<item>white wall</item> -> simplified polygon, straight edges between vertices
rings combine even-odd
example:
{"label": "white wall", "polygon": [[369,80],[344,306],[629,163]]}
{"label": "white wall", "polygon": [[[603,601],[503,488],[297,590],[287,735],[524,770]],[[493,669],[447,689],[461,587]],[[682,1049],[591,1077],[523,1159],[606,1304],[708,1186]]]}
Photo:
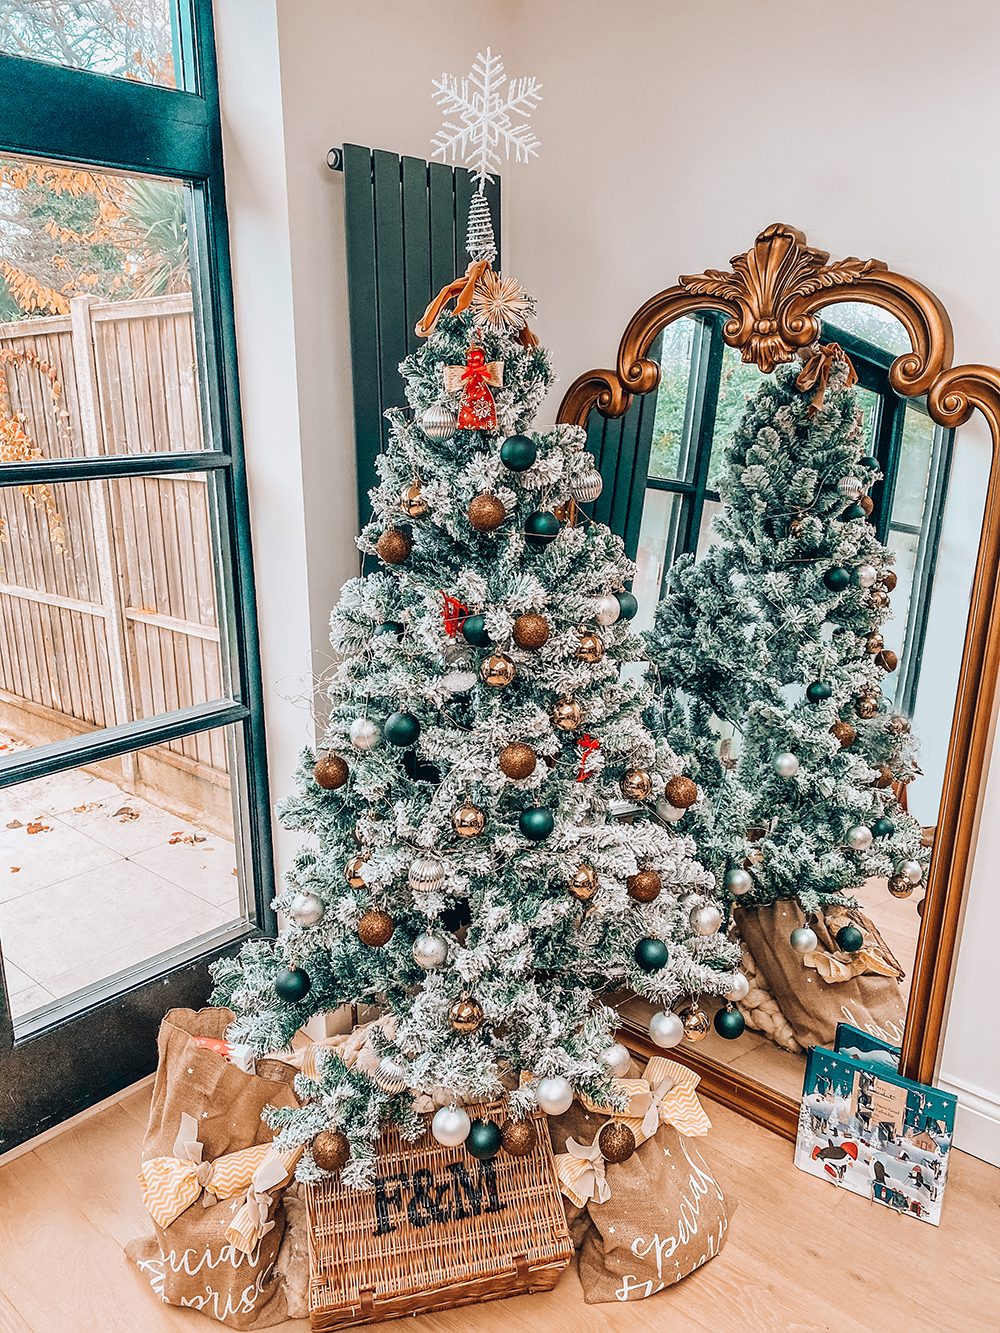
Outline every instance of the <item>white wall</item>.
{"label": "white wall", "polygon": [[[528,168],[511,166],[504,176],[504,265],[540,299],[539,329],[563,378],[542,415],[551,417],[567,384],[584,369],[612,363],[625,321],[650,294],[703,267],[723,267],[771,221],[788,221],[835,255],[875,256],[924,282],[944,300],[956,328],[956,359],[1000,363],[1000,276],[992,259],[1000,189],[1000,83],[985,53],[1000,47],[1000,7],[987,0],[947,7],[925,0],[844,0],[835,8],[757,1],[550,0],[547,4],[472,0],[385,0],[376,6],[317,0],[216,0],[226,57],[223,67],[229,137],[230,181],[244,384],[250,356],[262,367],[278,353],[281,379],[243,393],[253,474],[258,570],[264,548],[288,552],[261,580],[261,619],[275,680],[324,641],[325,618],[342,581],[357,571],[352,542],[355,509],[340,177],[325,168],[326,149],[345,140],[425,157],[440,117],[429,96],[432,76],[465,70],[486,42],[503,53],[509,74],[537,74],[546,98],[534,118],[543,156]],[[966,1098],[958,1142],[1000,1163],[1000,1044],[979,1037],[1000,1019],[988,952],[1000,935],[1000,896],[991,892],[992,828],[1000,811],[1000,777],[986,793],[983,840],[972,883],[942,1076]],[[270,720],[274,791],[287,790],[284,726],[295,727],[291,711],[273,705]],[[256,257],[268,227],[275,237],[274,264],[260,272]],[[280,454],[289,470],[277,476],[274,416],[284,419]],[[279,331],[261,329],[258,315],[273,299]],[[280,108],[274,104],[274,24],[280,53]],[[260,77],[266,105],[242,107],[258,91],[244,82]],[[266,72],[250,47],[257,38],[269,51]],[[256,38],[237,31],[253,14]],[[261,229],[240,220],[245,205]],[[284,164],[274,138],[281,123]],[[255,160],[267,142],[267,168]]]}

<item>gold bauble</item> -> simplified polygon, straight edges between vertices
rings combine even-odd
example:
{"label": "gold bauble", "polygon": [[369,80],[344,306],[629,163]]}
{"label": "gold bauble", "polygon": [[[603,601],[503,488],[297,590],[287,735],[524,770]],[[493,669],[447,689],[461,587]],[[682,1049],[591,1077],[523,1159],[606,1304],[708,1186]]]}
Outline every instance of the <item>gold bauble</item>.
{"label": "gold bauble", "polygon": [[428,512],[429,506],[422,494],[419,481],[403,489],[400,498],[400,507],[403,513],[412,518],[420,518]]}
{"label": "gold bauble", "polygon": [[637,769],[628,771],[621,780],[620,787],[622,794],[626,799],[639,802],[645,801],[652,792],[652,781],[649,773],[644,770]]}
{"label": "gold bauble", "polygon": [[361,868],[369,859],[369,853],[365,850],[349,861],[345,867],[345,876],[351,888],[360,888],[364,887],[365,882],[361,874]]}
{"label": "gold bauble", "polygon": [[460,999],[453,1004],[449,1012],[449,1018],[452,1029],[459,1033],[467,1034],[476,1032],[482,1024],[484,1015],[481,1006],[467,995],[463,995]]}
{"label": "gold bauble", "polygon": [[907,879],[903,876],[895,875],[888,880],[888,891],[893,898],[902,899],[909,897],[913,892],[915,886]]}
{"label": "gold bauble", "polygon": [[798,539],[801,535],[804,519],[799,517],[792,520],[789,526],[788,533],[789,538]]}
{"label": "gold bauble", "polygon": [[883,609],[889,606],[889,598],[887,592],[877,586],[873,586],[869,592],[869,603],[873,608]]}
{"label": "gold bauble", "polygon": [[672,806],[678,809],[687,809],[698,800],[698,789],[694,781],[685,775],[678,775],[668,780],[664,789],[664,797]]}
{"label": "gold bauble", "polygon": [[487,494],[482,494],[473,498],[468,507],[467,513],[470,523],[475,530],[481,532],[491,532],[500,527],[507,517],[507,512],[504,505],[497,497]]}
{"label": "gold bauble", "polygon": [[887,592],[891,593],[895,588],[897,584],[897,575],[891,570],[886,570],[880,576],[880,582]]}
{"label": "gold bauble", "polygon": [[884,637],[879,633],[875,632],[868,636],[866,642],[866,649],[869,654],[876,655],[884,649]]}
{"label": "gold bauble", "polygon": [[349,775],[349,767],[343,759],[334,754],[328,754],[318,760],[314,767],[313,774],[316,784],[325,790],[335,790],[341,787],[347,782]]}
{"label": "gold bauble", "polygon": [[598,877],[593,867],[586,863],[581,863],[567,885],[567,889],[571,896],[581,901],[587,901],[593,897],[598,887]]}
{"label": "gold bauble", "polygon": [[544,616],[536,613],[524,613],[515,619],[512,632],[515,643],[522,648],[531,650],[539,648],[545,644],[550,635],[550,627]]}
{"label": "gold bauble", "polygon": [[892,784],[894,780],[893,774],[888,767],[883,765],[880,770],[880,774],[875,783],[875,788],[883,790],[888,789]]}
{"label": "gold bauble", "polygon": [[531,1152],[537,1145],[537,1135],[534,1123],[530,1120],[524,1119],[518,1121],[507,1119],[501,1127],[501,1143],[503,1150],[511,1156],[518,1157],[524,1156]]}
{"label": "gold bauble", "polygon": [[698,1008],[694,1008],[683,1014],[684,1036],[686,1040],[694,1043],[703,1040],[708,1034],[710,1030],[710,1021],[704,1012]]}
{"label": "gold bauble", "polygon": [[357,926],[357,932],[360,939],[366,946],[377,948],[384,946],[392,938],[395,928],[395,921],[388,913],[380,909],[370,909],[360,919]]}
{"label": "gold bauble", "polygon": [[568,697],[557,700],[552,709],[552,719],[554,724],[558,729],[566,731],[574,730],[579,727],[583,714],[581,706],[573,699]]}
{"label": "gold bauble", "polygon": [[864,512],[866,517],[870,516],[874,508],[874,502],[871,497],[866,495],[861,497],[858,502]]}
{"label": "gold bauble", "polygon": [[894,735],[901,735],[906,734],[912,729],[909,720],[899,714],[895,714],[886,722],[886,731]]}
{"label": "gold bauble", "polygon": [[339,1172],[350,1159],[351,1153],[349,1141],[346,1135],[340,1130],[324,1130],[317,1134],[312,1143],[312,1154],[317,1166],[327,1172]]}
{"label": "gold bauble", "polygon": [[876,696],[872,694],[863,694],[855,701],[854,708],[856,715],[863,719],[869,720],[875,717],[878,712],[878,700]]}
{"label": "gold bauble", "polygon": [[537,757],[533,749],[524,742],[515,742],[503,747],[498,756],[498,764],[502,772],[509,778],[516,780],[527,778],[533,773],[537,761]]}
{"label": "gold bauble", "polygon": [[598,1144],[605,1161],[609,1163],[619,1163],[628,1160],[636,1150],[636,1142],[634,1132],[629,1126],[616,1121],[608,1121],[601,1130],[598,1136]]}
{"label": "gold bauble", "polygon": [[600,660],[604,653],[604,646],[599,636],[593,632],[581,633],[580,642],[575,655],[577,659],[593,664]]}
{"label": "gold bauble", "polygon": [[898,657],[896,653],[888,649],[884,649],[878,653],[875,659],[877,665],[888,673],[895,671],[898,665]]}
{"label": "gold bauble", "polygon": [[400,529],[390,528],[383,532],[378,539],[376,549],[380,558],[387,564],[401,564],[408,558],[412,550],[412,538],[408,533]]}
{"label": "gold bauble", "polygon": [[831,734],[839,741],[841,748],[849,748],[855,741],[857,734],[855,728],[845,721],[838,719],[829,729]]}
{"label": "gold bauble", "polygon": [[458,837],[466,839],[477,837],[482,833],[485,826],[486,818],[483,810],[467,799],[452,815],[452,822],[453,828]]}
{"label": "gold bauble", "polygon": [[515,673],[515,667],[513,662],[502,654],[497,653],[489,656],[483,663],[480,670],[480,676],[486,684],[496,688],[503,688],[513,680]]}
{"label": "gold bauble", "polygon": [[650,902],[656,899],[662,890],[662,879],[654,870],[644,869],[626,878],[626,885],[627,893],[634,900],[640,902]]}

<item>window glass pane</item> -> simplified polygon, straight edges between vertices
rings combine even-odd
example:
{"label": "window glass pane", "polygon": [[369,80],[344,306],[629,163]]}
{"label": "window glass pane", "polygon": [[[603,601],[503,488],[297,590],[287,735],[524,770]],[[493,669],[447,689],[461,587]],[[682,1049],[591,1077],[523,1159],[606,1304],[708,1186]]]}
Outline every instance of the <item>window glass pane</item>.
{"label": "window glass pane", "polygon": [[194,319],[187,237],[195,199],[193,189],[177,181],[118,176],[23,159],[0,158],[0,455],[0,464],[36,454],[45,458],[88,455],[204,449],[198,377],[199,351]]}
{"label": "window glass pane", "polygon": [[881,404],[881,397],[871,390],[855,385],[854,391],[863,416],[863,453],[874,456],[875,450],[875,442],[880,418]]}
{"label": "window glass pane", "polygon": [[720,501],[706,500],[703,507],[696,551],[696,560],[700,560],[708,550],[718,539],[711,519],[722,512],[723,506]]}
{"label": "window glass pane", "polygon": [[0,51],[104,74],[172,87],[176,86],[171,0],[0,0]]}
{"label": "window glass pane", "polygon": [[0,939],[7,987],[15,1019],[245,917],[236,845],[227,749],[238,741],[239,728],[227,727],[4,789],[0,789]]}
{"label": "window glass pane", "polygon": [[910,350],[910,339],[902,323],[893,316],[879,307],[857,302],[846,302],[828,306],[819,312],[824,322],[835,327],[828,331],[835,336],[837,328],[843,330],[883,350],[897,355]]}
{"label": "window glass pane", "polygon": [[[896,556],[896,562],[892,567],[897,577],[897,584],[891,595],[892,617],[880,628],[886,647],[895,652],[902,662],[908,622],[911,614],[911,597],[920,539],[917,534],[890,530],[886,543]],[[898,671],[887,677],[882,687],[884,693],[889,699],[893,696],[898,678]]]}
{"label": "window glass pane", "polygon": [[908,404],[905,410],[898,469],[893,498],[892,522],[919,526],[922,522],[935,436],[935,426],[930,417]]}
{"label": "window glass pane", "polygon": [[739,351],[727,346],[724,351],[707,484],[710,489],[717,489],[725,470],[724,454],[749,400],[754,397],[765,378],[754,364],[743,362]]}
{"label": "window glass pane", "polygon": [[636,560],[637,572],[631,588],[639,603],[639,609],[632,623],[637,630],[644,630],[652,627],[660,592],[665,563],[672,563],[676,547],[684,500],[682,496],[675,493],[649,487],[645,492],[643,512]]}
{"label": "window glass pane", "polygon": [[211,490],[216,481],[205,473],[0,488],[0,724],[21,742],[36,745],[227,696],[229,688],[223,670],[216,592]]}
{"label": "window glass pane", "polygon": [[678,479],[689,382],[695,320],[683,318],[668,326],[662,336],[662,348],[660,357],[661,377],[656,393],[656,406],[649,469],[649,475],[666,479]]}

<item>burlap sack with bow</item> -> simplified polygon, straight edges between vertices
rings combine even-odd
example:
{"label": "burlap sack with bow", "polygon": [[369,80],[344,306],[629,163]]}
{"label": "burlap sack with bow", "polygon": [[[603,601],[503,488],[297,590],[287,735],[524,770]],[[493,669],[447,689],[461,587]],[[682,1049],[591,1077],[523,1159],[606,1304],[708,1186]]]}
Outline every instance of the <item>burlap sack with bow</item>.
{"label": "burlap sack with bow", "polygon": [[585,1300],[589,1304],[645,1299],[678,1281],[720,1252],[736,1202],[727,1200],[691,1136],[679,1132],[673,1118],[700,1136],[711,1126],[694,1092],[698,1076],[663,1057],[651,1063],[652,1077],[639,1088],[639,1080],[621,1080],[633,1092],[628,1114],[617,1117],[633,1128],[639,1146],[626,1162],[605,1164],[598,1149],[598,1135],[610,1116],[577,1100],[564,1115],[548,1120],[571,1235],[579,1252],[578,1267]]}
{"label": "burlap sack with bow", "polygon": [[[894,1045],[901,1044],[906,1008],[899,982],[906,976],[872,922],[858,910],[828,906],[822,914],[805,915],[796,900],[781,900],[757,907],[734,907],[734,926],[739,939],[752,956],[758,972],[801,1047],[833,1045],[837,1024],[844,1021]],[[857,926],[864,936],[864,946],[853,954],[838,950],[835,933],[848,923]],[[817,934],[817,949],[804,955],[793,950],[789,941],[793,929],[809,925]]]}
{"label": "burlap sack with bow", "polygon": [[262,1329],[286,1320],[287,1308],[283,1286],[273,1269],[285,1226],[280,1194],[295,1168],[296,1154],[278,1154],[269,1147],[273,1134],[260,1118],[265,1105],[292,1108],[299,1105],[292,1086],[296,1070],[277,1060],[258,1060],[256,1073],[246,1073],[215,1050],[198,1044],[198,1039],[222,1041],[235,1016],[227,1009],[171,1010],[162,1023],[158,1038],[159,1059],[148,1126],[143,1144],[140,1183],[156,1234],[128,1242],[125,1252],[146,1276],[153,1290],[165,1303],[194,1308],[238,1330]]}

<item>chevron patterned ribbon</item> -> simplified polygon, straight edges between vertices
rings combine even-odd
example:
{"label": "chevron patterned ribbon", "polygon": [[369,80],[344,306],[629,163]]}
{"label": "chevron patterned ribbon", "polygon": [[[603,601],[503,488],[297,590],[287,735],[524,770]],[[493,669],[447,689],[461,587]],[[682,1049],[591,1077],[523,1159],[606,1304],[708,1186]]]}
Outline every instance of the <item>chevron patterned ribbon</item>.
{"label": "chevron patterned ribbon", "polygon": [[[711,1123],[695,1092],[701,1077],[693,1071],[665,1057],[655,1057],[649,1061],[642,1079],[613,1079],[613,1090],[628,1093],[629,1099],[626,1116],[637,1118],[642,1130],[642,1139],[637,1138],[637,1144],[653,1136],[661,1123],[670,1123],[681,1132],[692,1137],[703,1136],[709,1132]],[[580,1099],[589,1110],[606,1114],[608,1109],[582,1095]],[[629,1118],[625,1123],[633,1124]]]}
{"label": "chevron patterned ribbon", "polygon": [[203,1146],[198,1140],[198,1122],[190,1115],[182,1112],[180,1128],[174,1147],[174,1156],[162,1156],[143,1163],[138,1178],[143,1190],[143,1201],[154,1221],[165,1229],[202,1194],[203,1206],[209,1206],[221,1198],[231,1198],[247,1189],[270,1150],[270,1144],[259,1145],[206,1162],[202,1161]]}
{"label": "chevron patterned ribbon", "polygon": [[557,1177],[562,1193],[580,1208],[592,1199],[600,1203],[607,1202],[611,1197],[611,1190],[605,1176],[605,1160],[596,1139],[590,1146],[582,1145],[571,1137],[566,1140],[566,1152],[556,1155],[554,1160]]}
{"label": "chevron patterned ribbon", "polygon": [[290,1179],[303,1152],[303,1146],[292,1150],[279,1150],[268,1144],[266,1156],[254,1172],[248,1188],[245,1200],[236,1213],[226,1230],[225,1237],[236,1249],[249,1253],[274,1226],[274,1222],[269,1220],[272,1199],[269,1191],[283,1187]]}

